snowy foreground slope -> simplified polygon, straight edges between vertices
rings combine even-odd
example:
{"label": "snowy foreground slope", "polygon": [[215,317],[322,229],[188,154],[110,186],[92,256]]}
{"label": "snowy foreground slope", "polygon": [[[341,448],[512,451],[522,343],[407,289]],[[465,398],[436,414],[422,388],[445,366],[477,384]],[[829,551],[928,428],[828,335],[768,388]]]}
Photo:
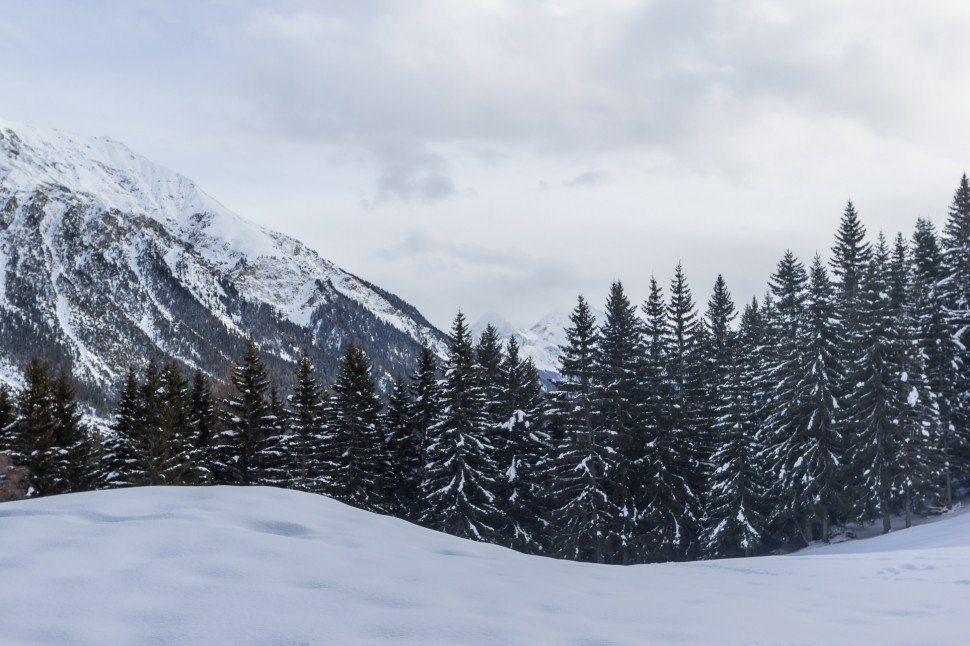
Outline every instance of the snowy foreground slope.
{"label": "snowy foreground slope", "polygon": [[354,509],[319,496],[272,489],[208,488],[148,488],[79,494],[0,505],[0,636],[2,643],[139,644],[143,643],[252,644],[350,643],[561,644],[689,642],[698,643],[963,643],[970,628],[970,514],[890,535],[798,555],[684,564],[619,567],[572,563],[521,555],[496,546],[469,542]]}

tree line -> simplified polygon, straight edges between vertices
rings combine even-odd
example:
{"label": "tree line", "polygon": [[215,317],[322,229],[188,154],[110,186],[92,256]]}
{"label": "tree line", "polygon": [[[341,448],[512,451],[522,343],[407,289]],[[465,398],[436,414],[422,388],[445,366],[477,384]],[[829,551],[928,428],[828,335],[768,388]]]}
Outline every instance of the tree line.
{"label": "tree line", "polygon": [[230,375],[225,397],[216,397],[209,379],[199,371],[186,380],[174,363],[130,373],[120,393],[110,432],[101,434],[82,425],[69,378],[32,361],[18,394],[0,388],[0,447],[30,469],[35,496],[104,487],[170,484],[265,484],[321,493],[367,510],[395,515],[437,530],[534,553],[602,563],[630,563],[750,555],[826,540],[851,521],[880,522],[886,532],[895,513],[909,526],[914,515],[950,508],[970,477],[970,182],[962,177],[942,232],[920,218],[911,237],[869,237],[851,201],[845,208],[828,262],[817,255],[807,265],[787,251],[778,263],[764,295],[738,310],[721,275],[703,312],[695,304],[684,270],[678,265],[666,294],[655,278],[642,305],[633,304],[619,281],[611,285],[603,320],[597,322],[587,301],[578,297],[560,354],[560,378],[547,393],[531,360],[522,357],[515,339],[502,340],[491,325],[474,340],[462,314],[456,315],[444,359],[425,346],[411,374],[397,378],[386,398],[378,389],[370,359],[351,343],[329,389],[322,384],[306,352],[298,362],[292,391],[284,396],[273,386],[253,341]]}

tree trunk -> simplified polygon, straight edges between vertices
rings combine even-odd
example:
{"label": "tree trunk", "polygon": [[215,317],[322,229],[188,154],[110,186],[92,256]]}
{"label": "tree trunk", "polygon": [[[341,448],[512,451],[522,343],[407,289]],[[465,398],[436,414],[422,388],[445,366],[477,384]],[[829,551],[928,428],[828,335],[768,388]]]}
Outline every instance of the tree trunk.
{"label": "tree trunk", "polygon": [[909,489],[907,489],[905,496],[905,527],[909,529],[912,525],[912,519],[911,506],[912,508],[911,495]]}
{"label": "tree trunk", "polygon": [[883,525],[882,533],[885,534],[889,533],[891,529],[891,524],[889,504],[888,496],[882,495],[880,498],[880,508]]}
{"label": "tree trunk", "polygon": [[823,508],[821,511],[821,535],[820,539],[824,542],[829,543],[829,516],[827,508]]}

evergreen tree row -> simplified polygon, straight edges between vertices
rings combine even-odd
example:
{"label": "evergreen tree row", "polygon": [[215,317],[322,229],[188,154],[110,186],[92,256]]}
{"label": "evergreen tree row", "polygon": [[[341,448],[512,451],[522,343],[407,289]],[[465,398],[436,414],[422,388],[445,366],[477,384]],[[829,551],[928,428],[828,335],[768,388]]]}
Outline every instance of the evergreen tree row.
{"label": "evergreen tree row", "polygon": [[282,486],[328,495],[364,509],[394,515],[455,535],[563,558],[605,563],[627,563],[756,554],[827,539],[851,522],[879,522],[887,532],[896,513],[909,525],[914,514],[949,509],[970,478],[970,185],[963,176],[942,233],[922,218],[911,237],[869,239],[853,204],[847,204],[828,263],[817,254],[807,266],[787,251],[778,263],[764,296],[737,310],[725,280],[719,275],[703,313],[694,301],[684,270],[679,264],[667,292],[652,278],[647,299],[638,308],[618,281],[611,286],[602,322],[596,320],[586,299],[577,299],[561,350],[559,379],[547,393],[531,360],[522,357],[515,339],[503,340],[491,325],[474,340],[461,313],[455,318],[444,358],[426,346],[411,375],[398,377],[386,399],[377,389],[371,363],[360,347],[349,345],[334,384],[321,384],[306,352],[298,363],[292,392],[284,398],[273,386],[252,340],[219,398],[202,372],[185,379],[173,363],[127,375],[110,431],[104,439],[81,424],[69,379],[32,362],[24,386],[16,395],[0,388],[0,447],[30,468],[36,496],[107,486],[228,483]]}

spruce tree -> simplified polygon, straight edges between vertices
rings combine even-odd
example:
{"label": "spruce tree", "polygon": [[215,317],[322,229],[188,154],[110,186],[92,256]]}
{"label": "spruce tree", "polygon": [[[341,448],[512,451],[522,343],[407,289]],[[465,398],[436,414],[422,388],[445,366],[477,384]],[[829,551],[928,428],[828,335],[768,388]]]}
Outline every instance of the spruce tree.
{"label": "spruce tree", "polygon": [[259,356],[259,350],[251,337],[247,342],[247,349],[243,362],[233,368],[230,380],[235,391],[223,402],[226,411],[224,427],[216,437],[214,448],[216,470],[222,482],[245,485],[259,484],[263,452],[271,421],[271,412],[267,398],[270,386],[266,370]]}
{"label": "spruce tree", "polygon": [[202,462],[190,418],[191,411],[189,385],[182,376],[178,364],[169,361],[163,367],[160,378],[159,399],[159,432],[168,444],[166,460],[171,464],[166,469],[166,482],[173,484],[203,484],[207,478],[207,468]]}
{"label": "spruce tree", "polygon": [[[412,403],[410,424],[416,436],[416,440],[420,449],[420,474],[423,481],[425,466],[428,462],[428,444],[432,437],[431,432],[432,427],[436,423],[441,412],[441,391],[438,379],[438,365],[436,355],[426,343],[421,350],[417,366],[410,378],[409,390]],[[414,512],[419,514],[419,509]]]}
{"label": "spruce tree", "polygon": [[545,403],[538,373],[531,358],[521,359],[517,340],[513,337],[508,340],[502,367],[501,410],[505,420],[501,428],[498,456],[498,497],[501,507],[503,521],[501,531],[505,544],[520,551],[537,552],[544,548],[545,523],[541,502],[545,460],[550,439],[543,427],[545,420]]}
{"label": "spruce tree", "polygon": [[764,515],[765,493],[764,470],[757,441],[756,412],[756,382],[752,381],[758,336],[757,305],[753,304],[745,310],[737,340],[728,346],[723,379],[717,391],[719,403],[713,428],[717,443],[711,459],[712,467],[709,480],[706,525],[702,538],[705,555],[712,557],[749,555],[761,545],[764,539],[766,524]]}
{"label": "spruce tree", "polygon": [[771,470],[773,495],[776,501],[775,519],[783,529],[793,523],[806,542],[813,540],[806,523],[804,482],[794,474],[795,465],[802,459],[803,442],[806,438],[805,432],[811,421],[811,414],[803,404],[806,376],[804,372],[806,364],[803,353],[805,310],[808,277],[804,267],[791,251],[786,251],[769,283],[774,304],[773,335],[773,348],[769,369],[773,388],[768,401],[770,413],[764,434],[764,459]]}
{"label": "spruce tree", "polygon": [[425,525],[461,537],[493,542],[498,539],[498,517],[496,494],[495,465],[490,458],[494,455],[485,408],[486,403],[476,365],[474,349],[464,316],[459,312],[454,321],[449,342],[449,350],[441,396],[442,408],[438,420],[429,431],[426,463],[421,487],[426,506],[421,519]]}
{"label": "spruce tree", "polygon": [[859,325],[862,339],[861,352],[851,358],[850,372],[856,385],[846,403],[855,437],[849,449],[853,474],[859,486],[859,514],[865,520],[881,516],[883,533],[891,530],[890,517],[903,474],[900,462],[904,432],[899,419],[908,397],[900,348],[896,334],[896,314],[890,297],[889,250],[881,235],[860,288]]}
{"label": "spruce tree", "polygon": [[948,508],[952,505],[953,480],[952,461],[959,442],[954,441],[953,412],[959,405],[957,387],[957,359],[959,347],[947,313],[945,281],[947,274],[939,239],[931,222],[926,219],[918,219],[913,237],[911,258],[912,272],[909,303],[910,323],[924,369],[927,389],[935,404],[939,420],[937,434],[940,475],[941,502]]}
{"label": "spruce tree", "polygon": [[[839,349],[837,355],[846,359],[863,354],[866,344],[861,327],[862,283],[872,258],[872,247],[866,240],[866,230],[859,217],[852,202],[848,201],[841,219],[830,261],[835,292],[835,316],[838,324]],[[847,417],[850,413],[846,406],[836,411],[836,422],[847,448],[857,441],[855,428]],[[836,396],[839,400],[846,400],[856,387],[851,370],[846,370],[842,380],[837,389]],[[846,481],[852,481],[852,473],[845,473]],[[848,469],[852,466],[846,462],[843,467]]]}
{"label": "spruce tree", "polygon": [[899,380],[903,396],[898,414],[900,448],[897,458],[900,473],[894,496],[901,499],[906,527],[912,526],[912,514],[915,507],[925,502],[937,504],[942,500],[940,487],[945,470],[945,460],[941,438],[939,396],[929,386],[926,357],[922,347],[917,303],[922,299],[905,239],[900,234],[896,239],[889,267],[889,295],[891,312],[894,318],[893,333],[901,370]]}
{"label": "spruce tree", "polygon": [[42,496],[63,492],[63,482],[58,468],[61,448],[57,443],[53,406],[53,391],[49,368],[37,359],[32,359],[26,368],[24,374],[24,384],[17,397],[16,420],[13,432],[14,443],[13,461],[29,469],[31,486],[29,496]]}
{"label": "spruce tree", "polygon": [[333,387],[331,405],[333,446],[336,450],[333,492],[336,497],[359,508],[375,511],[384,511],[387,503],[383,498],[385,484],[383,471],[387,462],[383,431],[381,427],[381,404],[373,377],[371,365],[362,349],[353,343],[348,346]]}
{"label": "spruce tree", "polygon": [[611,447],[600,440],[596,423],[593,387],[596,371],[595,359],[597,340],[595,319],[587,302],[581,295],[570,317],[570,326],[565,329],[567,343],[560,347],[560,379],[553,397],[553,415],[560,430],[552,479],[557,507],[553,513],[553,550],[562,558],[604,563],[610,552],[609,540],[614,530],[619,510],[612,499],[609,467],[612,463]]}
{"label": "spruce tree", "polygon": [[[670,441],[683,455],[686,466],[677,468],[683,473],[691,492],[703,491],[708,475],[711,442],[704,424],[703,406],[704,402],[703,361],[705,346],[705,330],[698,317],[693,298],[682,264],[678,263],[672,280],[668,305],[668,335],[665,352],[667,376],[670,388],[669,427],[664,430],[671,435]],[[693,550],[700,519],[704,516],[700,496],[691,495],[692,508],[683,517],[678,539],[679,548],[686,551]]]}
{"label": "spruce tree", "polygon": [[411,423],[412,419],[411,402],[407,384],[401,376],[395,379],[385,412],[383,422],[386,450],[386,463],[383,467],[386,474],[386,490],[384,496],[389,512],[399,517],[409,519],[414,518],[418,505],[421,470],[421,448]]}
{"label": "spruce tree", "polygon": [[112,432],[106,443],[105,468],[105,480],[107,485],[113,487],[134,486],[144,484],[142,474],[144,470],[143,465],[149,447],[143,445],[141,440],[144,436],[141,409],[141,388],[136,372],[129,368],[115,408],[111,425]]}
{"label": "spruce tree", "polygon": [[67,371],[62,369],[54,381],[52,387],[52,415],[54,426],[55,443],[59,450],[55,469],[57,473],[57,492],[62,493],[94,490],[99,487],[102,481],[102,471],[101,466],[102,448],[98,439],[94,434],[83,422],[83,417],[79,411],[72,379]]}
{"label": "spruce tree", "polygon": [[325,491],[332,488],[333,465],[326,462],[326,447],[332,440],[325,422],[325,403],[308,350],[304,349],[297,367],[294,390],[289,400],[289,431],[285,439],[285,451],[290,467],[289,486],[306,491]]}
{"label": "spruce tree", "polygon": [[633,465],[640,456],[638,451],[646,432],[641,404],[641,355],[643,348],[642,330],[634,307],[626,296],[621,283],[617,281],[612,284],[606,304],[605,320],[600,329],[594,361],[595,368],[592,394],[595,413],[596,433],[598,440],[606,450],[609,461],[607,467],[610,502],[619,512],[614,525],[609,528],[608,538],[613,560],[620,563],[629,563],[633,555],[638,511],[637,506],[640,483],[634,478]]}
{"label": "spruce tree", "polygon": [[[946,275],[940,284],[946,311],[946,320],[956,348],[953,390],[955,395],[950,403],[950,427],[946,429],[949,451],[957,460],[951,467],[963,480],[970,476],[970,182],[964,173],[954,196],[942,237]],[[951,497],[948,493],[948,504]]]}
{"label": "spruce tree", "polygon": [[217,431],[218,414],[210,383],[205,374],[198,370],[194,372],[189,396],[188,411],[188,423],[191,430],[191,435],[197,455],[198,479],[198,484],[207,484],[215,481],[215,469],[214,442]]}

